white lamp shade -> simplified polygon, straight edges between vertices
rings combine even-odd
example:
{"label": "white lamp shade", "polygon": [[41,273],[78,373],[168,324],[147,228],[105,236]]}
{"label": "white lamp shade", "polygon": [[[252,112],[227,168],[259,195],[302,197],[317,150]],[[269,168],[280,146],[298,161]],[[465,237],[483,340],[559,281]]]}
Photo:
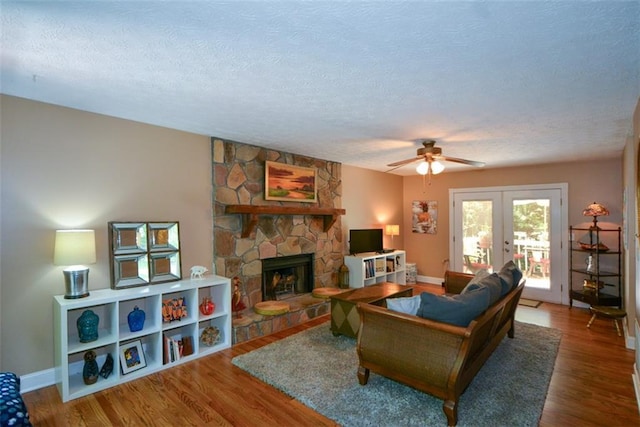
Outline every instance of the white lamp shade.
{"label": "white lamp shade", "polygon": [[429,165],[426,161],[422,161],[417,167],[416,170],[418,173],[422,175],[426,175],[427,174],[429,169]]}
{"label": "white lamp shade", "polygon": [[95,230],[57,230],[56,233],[54,253],[54,264],[66,266],[75,265],[92,264],[96,262],[96,255],[95,234]]}
{"label": "white lamp shade", "polygon": [[437,174],[441,173],[445,168],[443,164],[437,161],[433,161],[430,165],[432,174],[436,175]]}
{"label": "white lamp shade", "polygon": [[385,233],[392,236],[399,235],[399,225],[386,225],[385,229]]}

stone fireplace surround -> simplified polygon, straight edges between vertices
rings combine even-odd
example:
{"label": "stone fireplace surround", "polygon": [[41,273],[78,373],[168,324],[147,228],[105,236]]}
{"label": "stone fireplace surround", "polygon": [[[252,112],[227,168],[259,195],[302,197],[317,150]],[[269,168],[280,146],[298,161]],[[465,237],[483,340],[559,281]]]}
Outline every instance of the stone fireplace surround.
{"label": "stone fireplace surround", "polygon": [[[309,253],[314,254],[313,269],[313,287],[337,287],[338,270],[342,263],[345,249],[342,236],[341,221],[336,221],[325,231],[323,218],[309,215],[260,215],[255,226],[248,237],[242,237],[242,216],[238,214],[225,214],[225,208],[229,205],[248,205],[263,206],[267,205],[330,208],[341,208],[341,164],[273,150],[212,137],[214,221],[214,263],[216,274],[230,278],[239,277],[244,304],[247,308],[233,322],[233,344],[275,332],[329,312],[329,304],[327,300],[315,298],[308,294],[291,298],[291,309],[288,314],[280,316],[262,316],[255,313],[251,307],[262,300],[262,259]],[[318,204],[265,201],[264,196],[265,164],[266,160],[315,168],[317,172],[316,184]]]}

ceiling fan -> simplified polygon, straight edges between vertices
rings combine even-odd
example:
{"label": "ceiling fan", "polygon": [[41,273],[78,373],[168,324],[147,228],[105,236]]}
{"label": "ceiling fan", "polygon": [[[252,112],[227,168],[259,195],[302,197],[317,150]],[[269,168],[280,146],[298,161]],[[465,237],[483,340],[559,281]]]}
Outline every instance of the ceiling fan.
{"label": "ceiling fan", "polygon": [[442,149],[438,147],[435,147],[436,141],[432,140],[422,140],[423,147],[418,149],[416,157],[395,162],[389,164],[386,166],[393,168],[386,171],[389,172],[407,164],[417,161],[421,161],[416,170],[419,174],[424,175],[438,174],[444,170],[444,165],[439,161],[447,161],[479,167],[485,166],[484,162],[469,160],[442,155]]}

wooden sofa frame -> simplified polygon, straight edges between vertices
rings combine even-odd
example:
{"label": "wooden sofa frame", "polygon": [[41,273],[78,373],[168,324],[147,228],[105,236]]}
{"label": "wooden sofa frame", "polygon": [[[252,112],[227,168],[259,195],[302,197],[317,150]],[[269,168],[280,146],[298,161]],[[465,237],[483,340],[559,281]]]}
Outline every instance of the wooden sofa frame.
{"label": "wooden sofa frame", "polygon": [[[357,352],[359,359],[358,378],[361,385],[367,385],[370,371],[400,382],[444,400],[443,409],[449,425],[457,425],[457,410],[459,398],[505,335],[514,338],[514,315],[525,284],[524,278],[520,283],[465,327],[448,324],[390,310],[384,307],[358,302],[361,323],[357,340]],[[459,293],[474,275],[446,271],[444,284],[446,293]]]}

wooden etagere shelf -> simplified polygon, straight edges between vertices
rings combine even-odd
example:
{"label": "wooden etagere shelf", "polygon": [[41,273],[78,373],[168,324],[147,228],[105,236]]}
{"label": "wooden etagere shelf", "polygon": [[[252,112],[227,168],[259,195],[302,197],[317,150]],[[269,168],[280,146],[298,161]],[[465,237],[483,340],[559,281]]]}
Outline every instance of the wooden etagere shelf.
{"label": "wooden etagere shelf", "polygon": [[[54,338],[56,373],[56,382],[63,402],[78,398],[225,349],[231,347],[231,300],[230,279],[218,276],[206,276],[200,279],[188,279],[167,283],[119,290],[103,289],[92,291],[88,297],[77,299],[66,299],[62,296],[54,296]],[[93,384],[85,384],[83,378],[84,354],[92,349],[96,354],[97,366],[102,367],[109,353],[115,362],[111,374],[106,378],[101,377]],[[76,322],[85,310],[90,310],[99,316],[98,339],[90,342],[81,343]],[[121,363],[120,352],[139,340],[144,354],[145,366],[125,374]],[[163,321],[163,301],[181,298],[187,311],[185,316],[179,320]],[[177,342],[185,338],[192,344],[187,353],[176,359],[166,357],[166,345],[168,341]],[[127,316],[136,307],[146,313],[142,330],[130,332]],[[212,328],[219,330],[219,339],[212,346],[199,340],[203,332]],[[204,298],[208,298],[216,305],[213,313],[204,316],[198,308]]]}
{"label": "wooden etagere shelf", "polygon": [[323,217],[323,230],[328,231],[341,214],[345,216],[346,210],[344,209],[313,207],[297,207],[270,205],[227,205],[225,208],[225,214],[243,214],[243,227],[241,237],[245,238],[249,236],[257,223],[259,215],[300,215],[319,216]]}

